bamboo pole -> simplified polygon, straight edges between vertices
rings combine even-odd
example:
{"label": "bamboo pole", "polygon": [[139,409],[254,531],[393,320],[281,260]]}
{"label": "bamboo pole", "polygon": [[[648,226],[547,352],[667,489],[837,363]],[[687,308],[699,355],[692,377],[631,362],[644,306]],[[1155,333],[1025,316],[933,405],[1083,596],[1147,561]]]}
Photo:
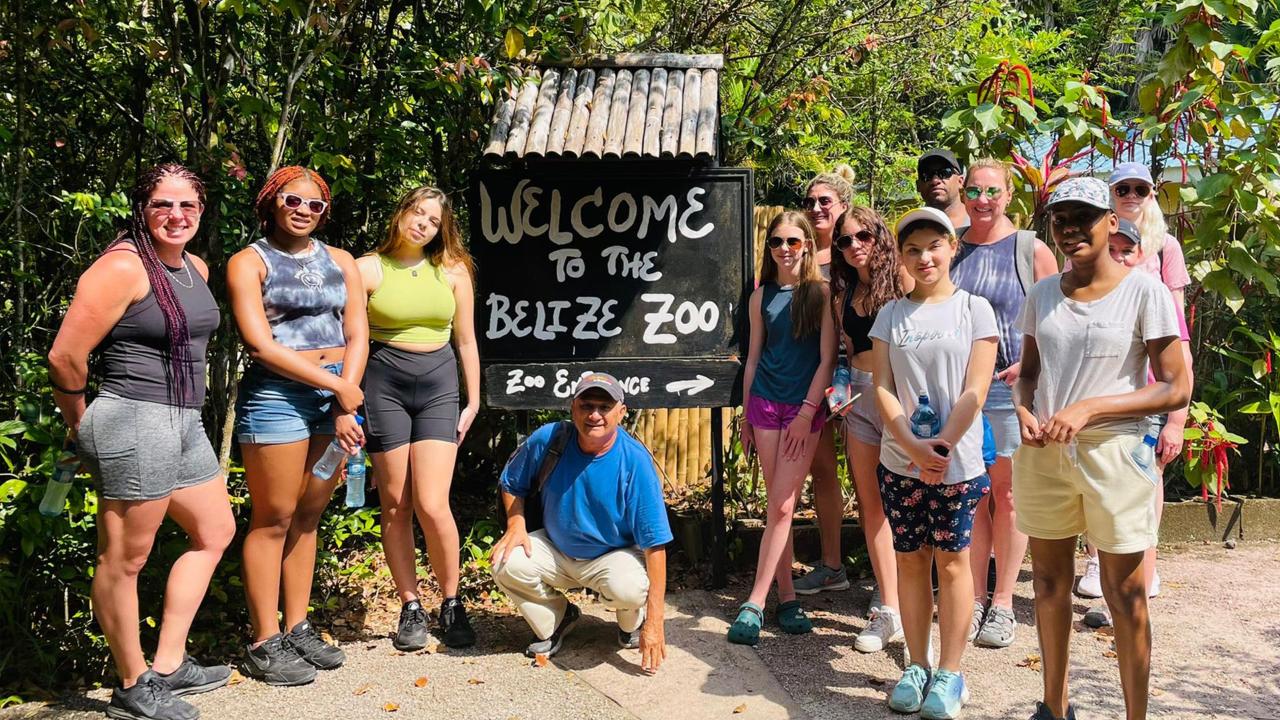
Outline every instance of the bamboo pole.
{"label": "bamboo pole", "polygon": [[570,69],[565,72],[561,81],[548,134],[546,149],[546,155],[560,155],[564,148],[566,136],[573,110],[573,102],[577,85],[578,70]]}
{"label": "bamboo pole", "polygon": [[617,157],[621,155],[626,128],[628,112],[633,81],[633,73],[628,70],[617,70],[615,78],[612,102],[610,109],[604,144],[604,157]]}
{"label": "bamboo pole", "polygon": [[588,125],[591,115],[591,104],[596,87],[597,75],[595,70],[587,69],[580,74],[578,87],[573,99],[572,114],[567,131],[567,135],[562,152],[564,156],[572,158],[582,154],[586,138]]}
{"label": "bamboo pole", "polygon": [[581,155],[599,158],[603,155],[604,139],[608,123],[616,73],[611,69],[605,69],[599,74],[593,96],[586,136]]}
{"label": "bamboo pole", "polygon": [[699,104],[701,97],[701,72],[695,69],[687,70],[684,85],[684,91],[679,148],[678,154],[682,156],[692,156],[696,148],[696,139],[699,109]]}
{"label": "bamboo pole", "polygon": [[673,157],[679,148],[685,73],[677,71],[668,73],[668,84],[665,94],[665,105],[662,123],[660,149],[661,157]]}

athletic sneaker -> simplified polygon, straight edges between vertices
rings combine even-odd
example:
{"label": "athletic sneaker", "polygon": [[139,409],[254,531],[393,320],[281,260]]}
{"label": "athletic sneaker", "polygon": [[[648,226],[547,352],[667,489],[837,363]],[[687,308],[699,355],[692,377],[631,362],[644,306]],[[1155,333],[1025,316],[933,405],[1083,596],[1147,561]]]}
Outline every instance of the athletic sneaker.
{"label": "athletic sneaker", "polygon": [[195,707],[184,701],[176,698],[158,674],[150,669],[139,676],[134,685],[128,688],[117,687],[113,689],[112,697],[105,712],[107,717],[125,720],[196,720],[201,714]]}
{"label": "athletic sneaker", "polygon": [[551,636],[544,640],[536,640],[525,648],[525,656],[533,658],[539,655],[544,655],[548,657],[555,655],[560,649],[563,641],[576,624],[580,617],[580,610],[573,604],[569,602],[563,618]]}
{"label": "athletic sneaker", "polygon": [[445,646],[452,648],[465,648],[474,645],[476,641],[476,634],[469,622],[464,606],[457,597],[446,599],[441,607],[439,617],[440,629]]}
{"label": "athletic sneaker", "polygon": [[1101,585],[1099,559],[1095,556],[1088,556],[1086,560],[1085,570],[1077,584],[1076,592],[1079,596],[1089,598],[1099,598],[1103,596]]}
{"label": "athletic sneaker", "polygon": [[929,670],[917,664],[911,664],[906,669],[891,694],[889,702],[890,709],[902,713],[914,713],[920,711],[931,679]]}
{"label": "athletic sneaker", "polygon": [[622,630],[620,626],[618,628],[618,644],[623,649],[638,649],[640,645],[640,636],[646,617],[646,611],[642,608],[640,612],[639,622],[634,630],[629,632]]}
{"label": "athletic sneaker", "polygon": [[301,658],[318,669],[325,670],[335,669],[341,666],[345,661],[345,654],[341,649],[324,641],[309,621],[304,620],[296,625],[285,637],[285,643],[292,647]]}
{"label": "athletic sneaker", "polygon": [[1161,586],[1160,578],[1158,571],[1153,575],[1153,579],[1149,591],[1148,598],[1154,598],[1159,595]]}
{"label": "athletic sneaker", "polygon": [[973,606],[970,629],[967,638],[968,642],[973,642],[980,631],[986,614],[986,608],[982,602],[975,600]]}
{"label": "athletic sneaker", "polygon": [[992,605],[988,612],[975,641],[978,646],[996,648],[1005,648],[1012,644],[1015,638],[1015,629],[1017,624],[1012,609],[996,605]]}
{"label": "athletic sneaker", "polygon": [[1082,618],[1082,623],[1094,629],[1111,626],[1112,620],[1108,607],[1104,604],[1089,609]]}
{"label": "athletic sneaker", "polygon": [[393,648],[405,652],[411,652],[423,649],[428,639],[427,614],[419,600],[415,599],[403,604],[399,619],[396,633],[393,639]]}
{"label": "athletic sneaker", "polygon": [[940,669],[934,673],[932,682],[920,709],[921,717],[925,720],[953,720],[959,717],[963,706],[969,701],[969,692],[962,674]]}
{"label": "athletic sneaker", "polygon": [[278,633],[256,647],[250,646],[246,648],[245,662],[240,665],[245,675],[259,679],[269,685],[278,686],[292,686],[310,683],[315,679],[317,672],[315,667],[303,659],[291,645],[284,642],[284,636]]}
{"label": "athletic sneaker", "polygon": [[880,652],[888,643],[901,639],[903,635],[901,618],[898,612],[889,606],[882,606],[856,638],[853,648],[864,653]]}
{"label": "athletic sneaker", "polygon": [[207,692],[222,687],[230,681],[231,669],[224,665],[202,666],[197,663],[189,655],[185,655],[183,661],[176,670],[168,674],[155,673],[160,680],[164,682],[174,696],[179,696]]}
{"label": "athletic sneaker", "polygon": [[797,594],[806,595],[812,595],[824,591],[844,590],[850,587],[845,568],[833,569],[819,563],[813,569],[794,581],[794,587]]}
{"label": "athletic sneaker", "polygon": [[1036,711],[1029,720],[1075,720],[1074,707],[1068,703],[1067,714],[1062,718],[1057,718],[1043,702],[1037,702],[1036,707]]}
{"label": "athletic sneaker", "polygon": [[882,605],[882,596],[878,586],[873,586],[873,590],[869,601],[865,616],[869,619],[873,618],[880,609]]}

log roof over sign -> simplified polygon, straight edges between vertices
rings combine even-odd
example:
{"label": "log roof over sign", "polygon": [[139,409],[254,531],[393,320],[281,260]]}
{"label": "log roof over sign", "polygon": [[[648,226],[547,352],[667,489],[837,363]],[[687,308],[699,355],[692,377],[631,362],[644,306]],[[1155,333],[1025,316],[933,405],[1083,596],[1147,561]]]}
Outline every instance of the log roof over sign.
{"label": "log roof over sign", "polygon": [[539,66],[528,71],[508,89],[496,108],[484,155],[488,158],[566,158],[623,159],[680,158],[718,159],[719,120],[718,84],[723,55],[621,54],[596,60],[583,67]]}

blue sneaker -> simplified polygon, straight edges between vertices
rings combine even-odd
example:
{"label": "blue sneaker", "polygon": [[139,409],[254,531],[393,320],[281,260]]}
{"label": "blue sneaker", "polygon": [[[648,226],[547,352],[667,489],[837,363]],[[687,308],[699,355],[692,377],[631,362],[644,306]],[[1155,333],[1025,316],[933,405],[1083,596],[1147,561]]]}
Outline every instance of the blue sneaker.
{"label": "blue sneaker", "polygon": [[892,693],[889,702],[890,709],[900,713],[914,713],[921,710],[922,704],[931,679],[929,670],[917,664],[913,664],[907,667]]}
{"label": "blue sneaker", "polygon": [[962,674],[939,669],[933,674],[933,681],[921,707],[921,717],[925,720],[954,720],[959,717],[962,707],[969,701],[969,693]]}

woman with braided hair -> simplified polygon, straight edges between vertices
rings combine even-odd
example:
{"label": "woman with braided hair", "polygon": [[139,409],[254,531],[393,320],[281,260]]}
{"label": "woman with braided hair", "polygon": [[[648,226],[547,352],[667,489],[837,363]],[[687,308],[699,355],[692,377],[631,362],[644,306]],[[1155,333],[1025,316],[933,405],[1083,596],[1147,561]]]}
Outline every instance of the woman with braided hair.
{"label": "woman with braided hair", "polygon": [[[98,488],[98,558],[92,586],[93,610],[111,649],[119,679],[106,713],[113,718],[193,720],[200,712],[175,696],[208,691],[227,684],[231,672],[227,666],[200,666],[185,653],[187,634],[215,568],[236,530],[225,482],[201,421],[207,344],[221,317],[206,283],[208,270],[204,262],[184,249],[197,234],[204,205],[204,186],[198,177],[180,165],[165,163],[141,175],[134,189],[128,225],[79,279],[77,289],[49,355],[50,379],[57,405]],[[190,548],[174,562],[169,574],[158,646],[149,668],[140,644],[137,582],[164,517],[170,517],[190,536]],[[97,397],[86,405],[89,354],[96,353],[101,374]]]}
{"label": "woman with braided hair", "polygon": [[[228,289],[235,319],[252,362],[240,383],[235,433],[241,449],[252,506],[250,526],[244,542],[244,578],[254,636],[242,667],[247,674],[273,685],[297,685],[313,681],[317,669],[335,669],[346,660],[341,650],[323,641],[307,618],[316,559],[318,523],[342,471],[318,480],[310,471],[335,436],[347,453],[354,453],[365,441],[355,413],[363,401],[360,383],[369,351],[364,289],[352,255],[311,237],[328,219],[331,192],[323,179],[311,169],[289,165],[270,175],[254,203],[264,236],[231,258],[228,268]],[[282,602],[286,632],[282,633],[278,616]]]}

